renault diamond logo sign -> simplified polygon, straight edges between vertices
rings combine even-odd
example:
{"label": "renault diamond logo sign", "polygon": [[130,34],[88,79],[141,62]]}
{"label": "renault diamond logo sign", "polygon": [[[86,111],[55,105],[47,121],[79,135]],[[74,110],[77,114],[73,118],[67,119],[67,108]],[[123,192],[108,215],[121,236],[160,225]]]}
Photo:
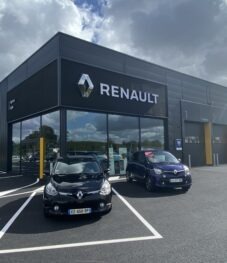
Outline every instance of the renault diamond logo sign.
{"label": "renault diamond logo sign", "polygon": [[77,196],[77,197],[79,200],[83,198],[83,194],[82,191],[78,191]]}
{"label": "renault diamond logo sign", "polygon": [[88,74],[82,74],[82,75],[78,83],[79,88],[81,92],[82,97],[88,98],[92,92],[94,88],[94,86]]}

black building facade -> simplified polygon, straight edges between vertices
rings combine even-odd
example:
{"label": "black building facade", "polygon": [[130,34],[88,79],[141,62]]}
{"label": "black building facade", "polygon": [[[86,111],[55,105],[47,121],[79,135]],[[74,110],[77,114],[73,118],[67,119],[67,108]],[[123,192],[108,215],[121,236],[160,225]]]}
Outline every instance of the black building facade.
{"label": "black building facade", "polygon": [[54,152],[59,151],[62,156],[79,152],[91,152],[96,154],[97,158],[108,159],[110,164],[111,174],[124,174],[128,158],[136,149],[160,148],[169,150],[179,158],[193,166],[211,165],[215,163],[227,163],[227,88],[137,59],[72,37],[64,34],[58,33],[25,62],[0,83],[0,108],[1,112],[0,129],[0,171],[14,170],[19,171],[26,169],[26,164],[37,160],[39,152],[39,138],[44,136],[46,144],[46,159],[52,156]]}

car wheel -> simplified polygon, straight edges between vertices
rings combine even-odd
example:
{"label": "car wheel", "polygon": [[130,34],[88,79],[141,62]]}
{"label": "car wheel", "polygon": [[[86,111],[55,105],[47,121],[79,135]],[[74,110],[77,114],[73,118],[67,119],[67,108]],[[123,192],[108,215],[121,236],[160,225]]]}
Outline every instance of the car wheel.
{"label": "car wheel", "polygon": [[126,181],[128,182],[132,182],[132,173],[128,171],[126,173]]}
{"label": "car wheel", "polygon": [[150,192],[154,191],[155,189],[154,183],[151,177],[149,176],[147,176],[145,182],[146,189]]}

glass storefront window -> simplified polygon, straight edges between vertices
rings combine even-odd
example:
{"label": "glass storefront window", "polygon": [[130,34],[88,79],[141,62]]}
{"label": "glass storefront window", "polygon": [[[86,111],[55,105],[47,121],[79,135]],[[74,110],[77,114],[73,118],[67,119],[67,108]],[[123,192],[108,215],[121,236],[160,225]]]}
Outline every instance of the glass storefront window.
{"label": "glass storefront window", "polygon": [[85,154],[94,155],[98,160],[105,169],[107,165],[107,135],[106,118],[106,114],[94,113],[87,112],[73,111],[69,110],[67,113],[67,151],[68,155]]}
{"label": "glass storefront window", "polygon": [[28,171],[28,173],[37,174],[38,172],[39,151],[40,126],[40,117],[36,117],[23,121],[22,124],[21,145],[21,167],[22,171],[25,175]]}
{"label": "glass storefront window", "polygon": [[139,124],[138,117],[134,117],[117,115],[108,115],[109,133],[109,153],[110,173],[111,175],[116,174],[125,174],[126,172],[127,161],[130,157],[132,153],[138,150],[139,140]]}
{"label": "glass storefront window", "polygon": [[[121,174],[125,174],[127,163],[133,153],[139,149],[140,144],[142,149],[159,148],[164,149],[164,121],[159,119],[145,118],[140,118],[140,131],[139,128],[139,117],[89,112],[67,110],[67,143],[66,147],[68,156],[77,154],[84,155],[93,155],[100,163],[104,169],[110,167],[110,175]],[[60,149],[60,111],[56,111],[37,117],[13,124],[12,129],[12,170],[17,171],[29,169],[33,171],[38,170],[39,160],[39,139],[41,135],[45,138],[46,148],[46,163],[48,166],[48,161],[55,159]],[[107,131],[107,118],[108,120],[108,134]],[[107,143],[107,136],[109,140]],[[40,125],[42,122],[42,128]]]}
{"label": "glass storefront window", "polygon": [[55,159],[60,151],[59,141],[60,135],[60,113],[61,112],[57,111],[55,112],[49,113],[42,116],[41,136],[45,138],[45,146],[46,152],[45,157],[46,161],[50,161]]}
{"label": "glass storefront window", "polygon": [[20,170],[20,123],[14,123],[12,127],[12,171],[15,172],[19,172]]}
{"label": "glass storefront window", "polygon": [[157,148],[164,149],[164,124],[163,120],[158,119],[144,118],[140,118],[141,134],[141,149],[146,149]]}

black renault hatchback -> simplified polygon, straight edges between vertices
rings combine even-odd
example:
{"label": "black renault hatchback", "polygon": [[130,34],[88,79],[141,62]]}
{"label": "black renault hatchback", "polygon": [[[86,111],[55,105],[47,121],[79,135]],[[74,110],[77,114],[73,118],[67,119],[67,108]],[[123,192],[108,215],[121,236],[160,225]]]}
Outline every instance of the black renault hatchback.
{"label": "black renault hatchback", "polygon": [[111,198],[112,200],[112,189],[110,184],[106,177],[107,170],[103,171],[96,159],[94,157],[84,156],[78,156],[72,158],[62,159],[58,159],[51,173],[49,182],[45,186],[43,195],[44,211],[44,216],[57,215],[76,215],[96,213],[103,214],[108,213],[112,207]]}

